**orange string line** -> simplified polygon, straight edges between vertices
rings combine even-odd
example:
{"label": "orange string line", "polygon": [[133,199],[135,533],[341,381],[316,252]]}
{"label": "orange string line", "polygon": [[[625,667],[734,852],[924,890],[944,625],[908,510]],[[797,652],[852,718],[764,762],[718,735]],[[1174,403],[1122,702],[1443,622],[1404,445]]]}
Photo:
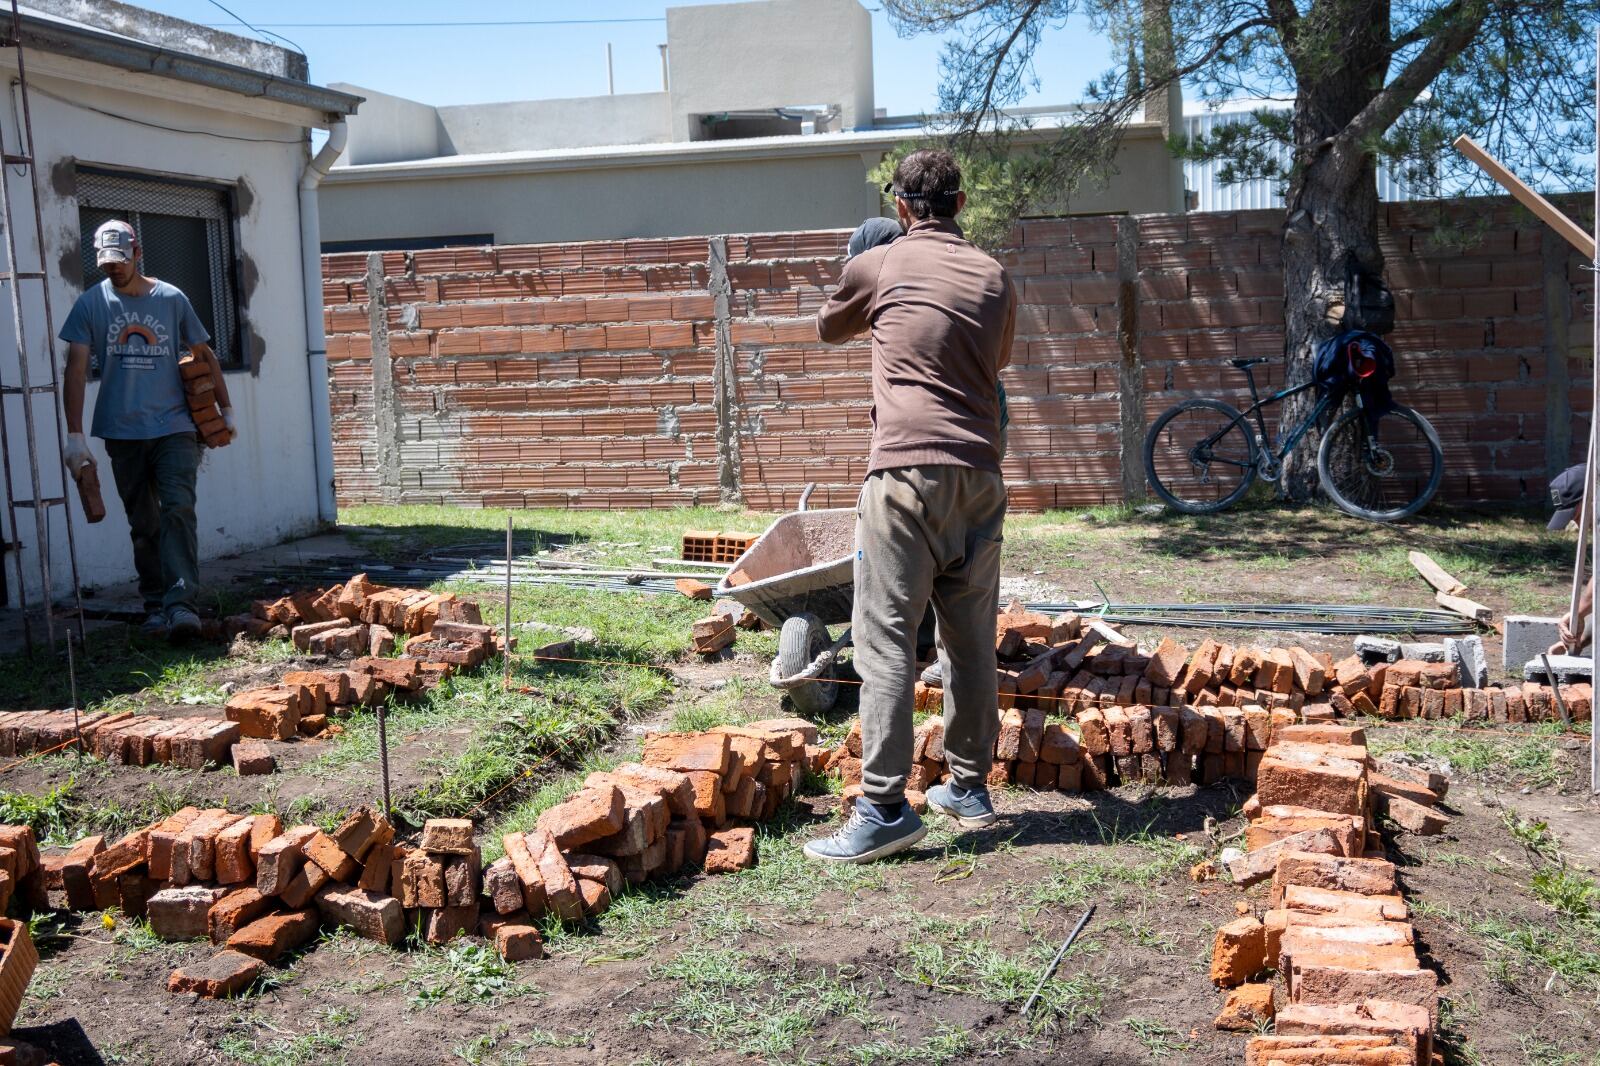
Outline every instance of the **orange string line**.
{"label": "orange string line", "polygon": [[77,743],[79,739],[75,736],[67,741],[47,749],[39,751],[0,767],[0,773],[4,773],[27,762],[62,749]]}

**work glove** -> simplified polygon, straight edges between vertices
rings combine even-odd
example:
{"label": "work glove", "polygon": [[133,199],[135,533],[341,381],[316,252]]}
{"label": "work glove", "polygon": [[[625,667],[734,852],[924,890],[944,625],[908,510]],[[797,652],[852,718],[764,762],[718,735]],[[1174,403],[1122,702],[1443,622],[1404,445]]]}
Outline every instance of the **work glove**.
{"label": "work glove", "polygon": [[232,407],[222,407],[221,412],[222,418],[226,427],[230,434],[236,435],[236,423]]}
{"label": "work glove", "polygon": [[69,474],[74,477],[83,466],[93,461],[85,435],[81,433],[69,433],[63,453],[63,458]]}

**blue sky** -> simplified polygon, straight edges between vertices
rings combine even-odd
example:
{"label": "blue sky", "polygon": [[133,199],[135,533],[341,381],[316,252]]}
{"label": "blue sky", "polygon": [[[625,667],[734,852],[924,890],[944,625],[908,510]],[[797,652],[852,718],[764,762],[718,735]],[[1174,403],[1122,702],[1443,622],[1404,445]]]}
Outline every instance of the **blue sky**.
{"label": "blue sky", "polygon": [[[660,0],[589,0],[584,4],[502,0],[457,0],[445,5],[420,0],[220,0],[242,19],[295,41],[309,58],[312,80],[349,82],[436,105],[603,94],[606,90],[605,45],[613,44],[617,92],[655,91],[661,86],[658,45],[665,42],[664,10],[673,5]],[[898,38],[874,0],[865,0],[873,15],[876,104],[894,114],[922,113],[936,105],[940,41],[934,37]],[[1109,65],[1109,44],[1080,23],[1046,32],[1036,57],[1040,86],[1027,103],[1056,104],[1081,100],[1086,84]],[[651,19],[646,22],[585,25],[454,28],[319,28],[282,24],[328,22],[377,23],[549,19]],[[140,5],[178,17],[253,35],[207,0],[132,0]]]}

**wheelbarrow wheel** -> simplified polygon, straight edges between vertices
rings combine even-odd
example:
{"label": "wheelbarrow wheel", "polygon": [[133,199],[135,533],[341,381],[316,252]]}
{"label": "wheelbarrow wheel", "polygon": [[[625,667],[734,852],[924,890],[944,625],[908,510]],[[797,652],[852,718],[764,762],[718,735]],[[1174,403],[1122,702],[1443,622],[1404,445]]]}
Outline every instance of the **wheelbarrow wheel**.
{"label": "wheelbarrow wheel", "polygon": [[[790,677],[803,671],[833,644],[826,627],[813,614],[799,614],[787,619],[780,630],[778,654],[779,667],[783,676]],[[833,709],[838,697],[838,686],[831,665],[818,680],[798,685],[786,691],[795,709],[805,715],[819,715]]]}

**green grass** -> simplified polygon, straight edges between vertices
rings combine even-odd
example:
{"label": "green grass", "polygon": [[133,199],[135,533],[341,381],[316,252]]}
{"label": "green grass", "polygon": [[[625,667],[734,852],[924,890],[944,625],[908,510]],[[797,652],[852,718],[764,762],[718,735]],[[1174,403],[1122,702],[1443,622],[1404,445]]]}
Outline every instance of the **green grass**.
{"label": "green grass", "polygon": [[[907,915],[896,973],[903,980],[942,993],[973,996],[998,1004],[1021,1009],[1059,946],[1035,937],[1020,955],[1000,950],[991,941],[995,915],[959,920],[925,915]],[[1029,1022],[1037,1027],[1056,1023],[1073,1032],[1094,1023],[1100,1016],[1106,994],[1115,990],[1113,977],[1072,970],[1072,961],[1082,956],[1089,944],[1075,944],[1052,979],[1044,983]]]}
{"label": "green grass", "polygon": [[[206,676],[223,666],[282,661],[293,654],[293,645],[280,641],[251,645],[248,659],[230,658],[228,644],[202,643],[177,646],[140,636],[134,626],[111,626],[89,629],[86,651],[79,653],[76,661],[79,707],[94,711],[134,710],[153,704],[222,703],[224,694]],[[50,655],[19,652],[0,656],[0,675],[8,678],[0,704],[4,710],[70,707],[71,689],[64,661]]]}
{"label": "green grass", "polygon": [[[1483,511],[1435,505],[1411,521],[1391,527],[1362,522],[1325,505],[1289,508],[1261,495],[1216,516],[1190,516],[1118,506],[1008,516],[1005,564],[1009,570],[1068,571],[1090,563],[1114,598],[1127,602],[1252,599],[1238,592],[1241,573],[1285,575],[1306,564],[1337,573],[1340,584],[1335,598],[1343,602],[1411,602],[1431,605],[1431,594],[1406,561],[1407,550],[1422,549],[1468,585],[1474,598],[1506,601],[1512,611],[1552,612],[1571,568],[1572,538],[1545,531],[1544,514],[1531,509]],[[1075,579],[1072,592],[1093,595],[1093,584],[1086,576]]]}
{"label": "green grass", "polygon": [[316,1013],[319,1022],[315,1028],[299,1034],[281,1035],[283,1029],[260,1022],[256,1024],[266,1031],[259,1034],[231,1033],[222,1038],[220,1049],[230,1060],[250,1066],[308,1066],[312,1064],[344,1063],[349,1061],[347,1047],[352,1037],[345,1031],[357,1015],[345,1008],[330,1008]]}
{"label": "green grass", "polygon": [[[50,845],[69,845],[91,834],[100,833],[112,840],[126,832],[159,819],[190,804],[192,782],[180,779],[171,788],[158,780],[148,784],[143,802],[132,805],[91,803],[79,797],[86,789],[75,777],[43,794],[0,791],[0,824],[26,824],[32,827],[40,843]],[[84,766],[91,771],[101,765],[95,760],[86,760]]]}
{"label": "green grass", "polygon": [[1129,1017],[1123,1022],[1153,1060],[1160,1061],[1174,1055],[1191,1049],[1192,1045],[1183,1039],[1179,1031],[1159,1021],[1134,1017]]}
{"label": "green grass", "polygon": [[415,962],[407,982],[410,1006],[420,1009],[442,1004],[498,1006],[510,1000],[537,994],[537,989],[520,980],[517,966],[504,960],[491,948],[481,944],[458,942],[442,950],[427,950]]}
{"label": "green grass", "polygon": [[[1397,753],[1448,760],[1452,769],[1497,780],[1540,788],[1560,783],[1575,765],[1563,756],[1559,744],[1564,732],[1560,723],[1545,723],[1523,727],[1495,724],[1495,733],[1481,732],[1482,724],[1456,718],[1430,722],[1423,726],[1387,726],[1382,722],[1371,722],[1368,732],[1369,748],[1374,757]],[[1580,736],[1580,731],[1567,734],[1568,738]],[[1515,732],[1520,736],[1496,735]]]}
{"label": "green grass", "polygon": [[965,1061],[978,1047],[970,1033],[940,1023],[933,1035],[915,1043],[909,1043],[901,1036],[889,1039],[880,1039],[850,1047],[847,1052],[855,1066],[945,1066],[950,1063]]}
{"label": "green grass", "polygon": [[652,979],[678,982],[676,993],[668,1002],[633,1013],[629,1023],[646,1028],[689,1032],[710,1048],[766,1058],[770,1062],[794,1062],[797,1049],[823,1022],[847,1019],[868,1030],[877,1023],[870,1009],[873,984],[854,972],[803,969],[792,955],[767,958],[732,949],[699,946],[683,950],[670,961],[650,967]]}
{"label": "green grass", "polygon": [[[623,511],[517,510],[514,514],[516,553],[577,545],[593,550],[585,561],[636,565],[654,558],[679,558],[682,536],[686,528],[759,534],[775,515],[724,508],[684,508],[675,510]],[[426,548],[473,542],[503,550],[506,520],[506,511],[420,505],[395,506],[362,505],[341,508],[341,524],[368,551],[390,558],[404,558]]]}

